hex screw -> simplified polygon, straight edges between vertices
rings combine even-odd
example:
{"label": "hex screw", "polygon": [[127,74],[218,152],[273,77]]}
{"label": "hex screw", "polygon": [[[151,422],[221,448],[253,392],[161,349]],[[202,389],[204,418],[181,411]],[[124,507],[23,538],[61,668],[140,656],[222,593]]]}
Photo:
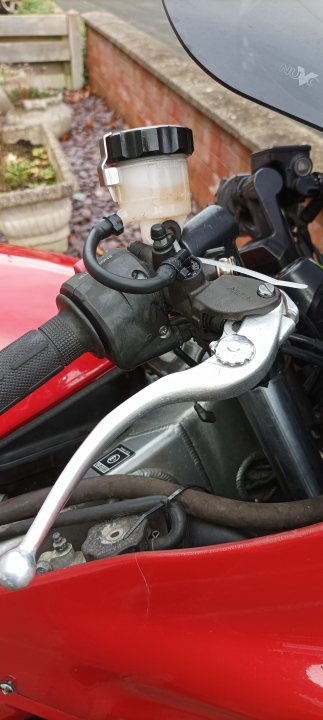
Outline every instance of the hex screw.
{"label": "hex screw", "polygon": [[2,694],[5,695],[13,694],[16,690],[15,686],[13,682],[9,680],[3,680],[5,681],[0,681],[0,689]]}
{"label": "hex screw", "polygon": [[169,337],[170,333],[170,329],[165,325],[161,325],[159,329],[159,335],[161,338],[165,338]]}

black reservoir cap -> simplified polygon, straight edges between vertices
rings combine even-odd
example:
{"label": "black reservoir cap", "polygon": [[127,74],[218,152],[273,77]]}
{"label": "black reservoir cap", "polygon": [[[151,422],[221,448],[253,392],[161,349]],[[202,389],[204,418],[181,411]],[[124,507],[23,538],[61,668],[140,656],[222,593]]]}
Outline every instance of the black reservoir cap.
{"label": "black reservoir cap", "polygon": [[144,127],[115,132],[105,135],[102,141],[105,146],[105,156],[108,163],[112,163],[137,159],[152,156],[170,155],[177,154],[191,155],[194,149],[193,140],[193,135],[191,129],[183,126],[167,125],[159,125],[161,126]]}

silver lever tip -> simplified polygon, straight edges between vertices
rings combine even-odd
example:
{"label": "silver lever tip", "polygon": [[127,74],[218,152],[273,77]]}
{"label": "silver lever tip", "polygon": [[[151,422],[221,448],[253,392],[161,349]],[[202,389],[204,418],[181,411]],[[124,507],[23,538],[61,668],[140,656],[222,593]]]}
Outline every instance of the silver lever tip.
{"label": "silver lever tip", "polygon": [[0,584],[9,589],[20,589],[28,585],[36,574],[36,563],[34,555],[21,549],[13,549],[1,556],[0,561]]}

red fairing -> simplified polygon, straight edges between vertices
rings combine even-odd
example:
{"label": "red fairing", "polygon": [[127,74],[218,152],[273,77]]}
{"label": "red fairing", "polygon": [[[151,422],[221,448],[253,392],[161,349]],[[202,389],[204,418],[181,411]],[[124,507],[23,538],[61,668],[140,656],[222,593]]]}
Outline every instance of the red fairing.
{"label": "red fairing", "polygon": [[[57,313],[56,298],[61,286],[74,272],[74,267],[77,261],[73,258],[49,252],[41,252],[0,243],[0,302],[1,312],[0,335],[0,350],[30,330],[38,327]],[[114,366],[107,360],[100,360],[89,354],[85,354],[29,396],[0,417],[0,436],[4,435],[49,409],[86,385]]]}
{"label": "red fairing", "polygon": [[1,632],[0,678],[14,681],[18,692],[0,699],[0,720],[20,720],[21,715],[11,715],[14,708],[51,720],[202,720],[321,720],[323,713],[323,589],[322,558],[323,524],[311,528],[230,545],[193,550],[132,554],[95,562],[37,577],[30,588],[20,591],[0,590]]}

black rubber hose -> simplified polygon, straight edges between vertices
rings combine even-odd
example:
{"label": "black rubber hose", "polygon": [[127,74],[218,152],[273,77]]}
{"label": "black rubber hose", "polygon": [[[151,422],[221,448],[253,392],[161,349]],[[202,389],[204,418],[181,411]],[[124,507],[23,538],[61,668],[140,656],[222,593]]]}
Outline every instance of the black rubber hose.
{"label": "black rubber hose", "polygon": [[320,339],[321,337],[319,332],[314,322],[304,313],[300,311],[300,315],[299,326],[297,327],[301,327],[305,333],[306,334],[311,337]]}
{"label": "black rubber hose", "polygon": [[[163,496],[155,497],[144,497],[107,503],[97,506],[83,507],[75,509],[66,509],[59,514],[53,526],[54,528],[58,528],[90,522],[97,523],[109,520],[116,517],[121,517],[133,514],[143,513],[149,510],[159,502],[167,502],[167,497]],[[33,517],[28,518],[0,526],[0,541],[9,538],[18,536],[27,532],[33,521]]]}
{"label": "black rubber hose", "polygon": [[310,338],[304,335],[301,335],[297,333],[293,333],[288,340],[291,342],[306,348],[310,351],[315,352],[323,356],[323,341],[319,339],[315,338]]}
{"label": "black rubber hose", "polygon": [[318,366],[319,367],[323,367],[323,356],[316,353],[308,350],[286,345],[282,345],[281,350],[282,353],[309,364]]}
{"label": "black rubber hose", "polygon": [[165,535],[161,535],[156,538],[152,538],[150,541],[150,546],[152,550],[167,550],[176,548],[180,546],[184,537],[186,529],[186,513],[182,505],[177,502],[171,502],[168,508],[171,526],[169,532]]}
{"label": "black rubber hose", "polygon": [[[59,514],[52,529],[87,523],[98,523],[125,516],[134,515],[165,508],[169,514],[170,520],[170,529],[168,533],[151,539],[149,544],[152,550],[165,550],[178,547],[184,538],[186,527],[186,513],[183,507],[176,502],[169,503],[166,496],[149,496],[136,499],[117,501],[96,506],[67,509]],[[33,518],[28,518],[23,520],[0,526],[0,542],[23,535],[27,532],[33,522]]]}
{"label": "black rubber hose", "polygon": [[122,292],[136,294],[148,294],[156,292],[170,285],[176,279],[177,273],[176,269],[171,264],[165,263],[160,265],[154,277],[142,279],[125,278],[110,272],[105,268],[101,267],[96,256],[96,251],[100,241],[107,238],[113,234],[119,235],[123,230],[123,226],[121,218],[117,215],[112,215],[104,218],[92,228],[84,245],[83,258],[85,266],[91,276],[102,284],[108,287]]}
{"label": "black rubber hose", "polygon": [[194,518],[191,516],[187,516],[187,528],[184,540],[184,547],[200,547],[228,543],[234,543],[248,539],[255,535],[251,533],[213,524],[203,521],[198,518]]}
{"label": "black rubber hose", "polygon": [[187,353],[180,348],[178,348],[173,351],[175,355],[185,362],[185,364],[189,367],[196,367],[198,364],[194,359],[190,357]]}
{"label": "black rubber hose", "polygon": [[[295,529],[323,521],[323,495],[313,498],[295,501],[275,503],[254,503],[224,498],[201,491],[193,490],[188,487],[178,498],[177,502],[181,503],[188,514],[210,523],[243,529],[253,529],[261,531],[279,531]],[[68,501],[69,505],[113,498],[141,498],[145,496],[160,495],[168,496],[178,489],[178,485],[160,479],[126,475],[112,475],[114,476],[91,477],[80,482]],[[29,517],[37,512],[51,489],[45,488],[0,503],[0,524],[7,523],[22,517]]]}

